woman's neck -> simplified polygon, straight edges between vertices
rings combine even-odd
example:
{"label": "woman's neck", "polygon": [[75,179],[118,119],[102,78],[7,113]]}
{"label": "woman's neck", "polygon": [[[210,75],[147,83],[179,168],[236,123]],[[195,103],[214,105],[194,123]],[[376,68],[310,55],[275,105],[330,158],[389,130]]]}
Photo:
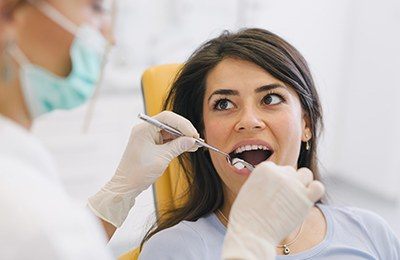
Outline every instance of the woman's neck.
{"label": "woman's neck", "polygon": [[[308,215],[305,219],[303,223],[303,227],[301,232],[296,240],[296,242],[291,245],[290,248],[292,254],[303,252],[310,249],[314,247],[323,241],[326,235],[327,229],[327,224],[325,218],[323,214],[319,208],[314,206],[310,211]],[[296,237],[298,229],[293,232],[280,243],[281,245],[286,244],[291,241]],[[277,248],[277,254],[283,254],[282,248]]]}
{"label": "woman's neck", "polygon": [[7,83],[7,84],[0,80],[0,114],[5,117],[9,118],[26,129],[30,129],[32,125],[32,121],[30,117],[28,109],[25,103],[24,97],[22,91],[20,87],[19,81],[16,76],[13,81]]}
{"label": "woman's neck", "polygon": [[[223,223],[226,228],[228,224],[225,218],[228,220],[231,209],[231,207],[236,198],[237,194],[229,189],[227,186],[223,185],[224,202],[222,207],[218,210],[221,212],[218,212],[217,216],[221,222],[222,223]],[[223,214],[222,216],[220,215]]]}
{"label": "woman's neck", "polygon": [[[308,215],[305,219],[303,223],[303,227],[299,226],[278,244],[286,244],[295,239],[299,232],[301,227],[301,232],[296,240],[299,240],[291,246],[291,253],[298,253],[306,250],[316,245],[321,242],[324,238],[326,233],[326,224],[325,219],[321,211],[317,207],[313,207]],[[228,219],[231,207],[236,197],[234,193],[224,187],[224,195],[225,199],[224,204],[222,208],[220,208],[221,213],[216,214],[219,220],[226,226],[229,225],[225,219],[226,217]],[[279,255],[283,254],[282,249],[277,247],[277,254]],[[222,212],[223,216],[220,216]]]}

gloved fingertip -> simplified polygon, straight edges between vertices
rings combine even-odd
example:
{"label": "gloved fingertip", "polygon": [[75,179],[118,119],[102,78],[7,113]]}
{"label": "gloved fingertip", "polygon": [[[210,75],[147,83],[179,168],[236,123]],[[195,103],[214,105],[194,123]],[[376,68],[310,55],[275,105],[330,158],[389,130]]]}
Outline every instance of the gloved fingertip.
{"label": "gloved fingertip", "polygon": [[193,146],[189,149],[186,151],[191,152],[195,152],[202,146],[200,146],[195,142]]}
{"label": "gloved fingertip", "polygon": [[313,174],[310,169],[304,167],[297,170],[298,175],[298,179],[306,186],[307,186],[312,182],[314,178]]}
{"label": "gloved fingertip", "polygon": [[195,139],[190,137],[181,137],[181,147],[183,151],[189,151],[193,152],[197,150],[198,148],[197,144]]}
{"label": "gloved fingertip", "polygon": [[321,199],[325,192],[325,187],[321,182],[317,181],[312,181],[308,187],[307,197],[313,202],[315,202]]}

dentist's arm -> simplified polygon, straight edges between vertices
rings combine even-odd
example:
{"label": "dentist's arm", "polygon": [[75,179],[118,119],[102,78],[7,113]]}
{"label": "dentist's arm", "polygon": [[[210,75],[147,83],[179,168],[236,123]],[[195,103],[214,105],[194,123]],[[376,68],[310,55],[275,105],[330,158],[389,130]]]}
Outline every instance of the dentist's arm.
{"label": "dentist's arm", "polygon": [[160,133],[160,129],[148,123],[142,123],[132,128],[130,139],[115,174],[110,181],[105,184],[102,189],[93,196],[89,198],[88,205],[91,209],[102,221],[108,236],[112,236],[116,228],[121,226],[135,202],[136,197],[156,181],[162,174],[172,160],[184,152],[189,151],[194,151],[198,148],[193,137],[199,137],[198,133],[191,123],[186,119],[170,111],[164,111],[154,117],[154,118],[177,129],[185,135],[191,137],[180,137],[165,143]]}
{"label": "dentist's arm", "polygon": [[300,225],[315,202],[319,200],[324,194],[324,186],[319,181],[313,181],[313,176],[310,170],[306,168],[302,168],[296,171],[294,168],[278,166],[270,162],[264,162],[257,166],[241,189],[232,207],[230,214],[228,228],[223,247],[222,259],[226,260],[275,259],[276,253],[276,245],[296,228]]}

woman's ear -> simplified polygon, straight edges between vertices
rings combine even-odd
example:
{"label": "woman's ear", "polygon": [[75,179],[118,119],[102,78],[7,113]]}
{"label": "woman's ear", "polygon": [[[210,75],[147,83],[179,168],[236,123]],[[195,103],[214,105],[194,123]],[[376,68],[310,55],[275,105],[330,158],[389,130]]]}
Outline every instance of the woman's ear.
{"label": "woman's ear", "polygon": [[303,114],[302,123],[302,138],[301,138],[303,142],[307,142],[308,141],[312,138],[312,134],[310,120],[308,115],[307,114]]}

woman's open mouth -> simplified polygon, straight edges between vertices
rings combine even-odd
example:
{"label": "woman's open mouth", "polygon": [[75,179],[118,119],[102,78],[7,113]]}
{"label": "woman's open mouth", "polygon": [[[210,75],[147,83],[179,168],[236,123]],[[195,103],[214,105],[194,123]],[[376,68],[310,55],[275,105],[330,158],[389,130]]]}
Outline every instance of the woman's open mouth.
{"label": "woman's open mouth", "polygon": [[267,146],[263,144],[245,144],[247,145],[242,145],[234,149],[229,155],[230,155],[232,159],[237,158],[239,158],[255,166],[264,161],[268,160],[271,156],[273,154],[273,150],[271,149]]}

